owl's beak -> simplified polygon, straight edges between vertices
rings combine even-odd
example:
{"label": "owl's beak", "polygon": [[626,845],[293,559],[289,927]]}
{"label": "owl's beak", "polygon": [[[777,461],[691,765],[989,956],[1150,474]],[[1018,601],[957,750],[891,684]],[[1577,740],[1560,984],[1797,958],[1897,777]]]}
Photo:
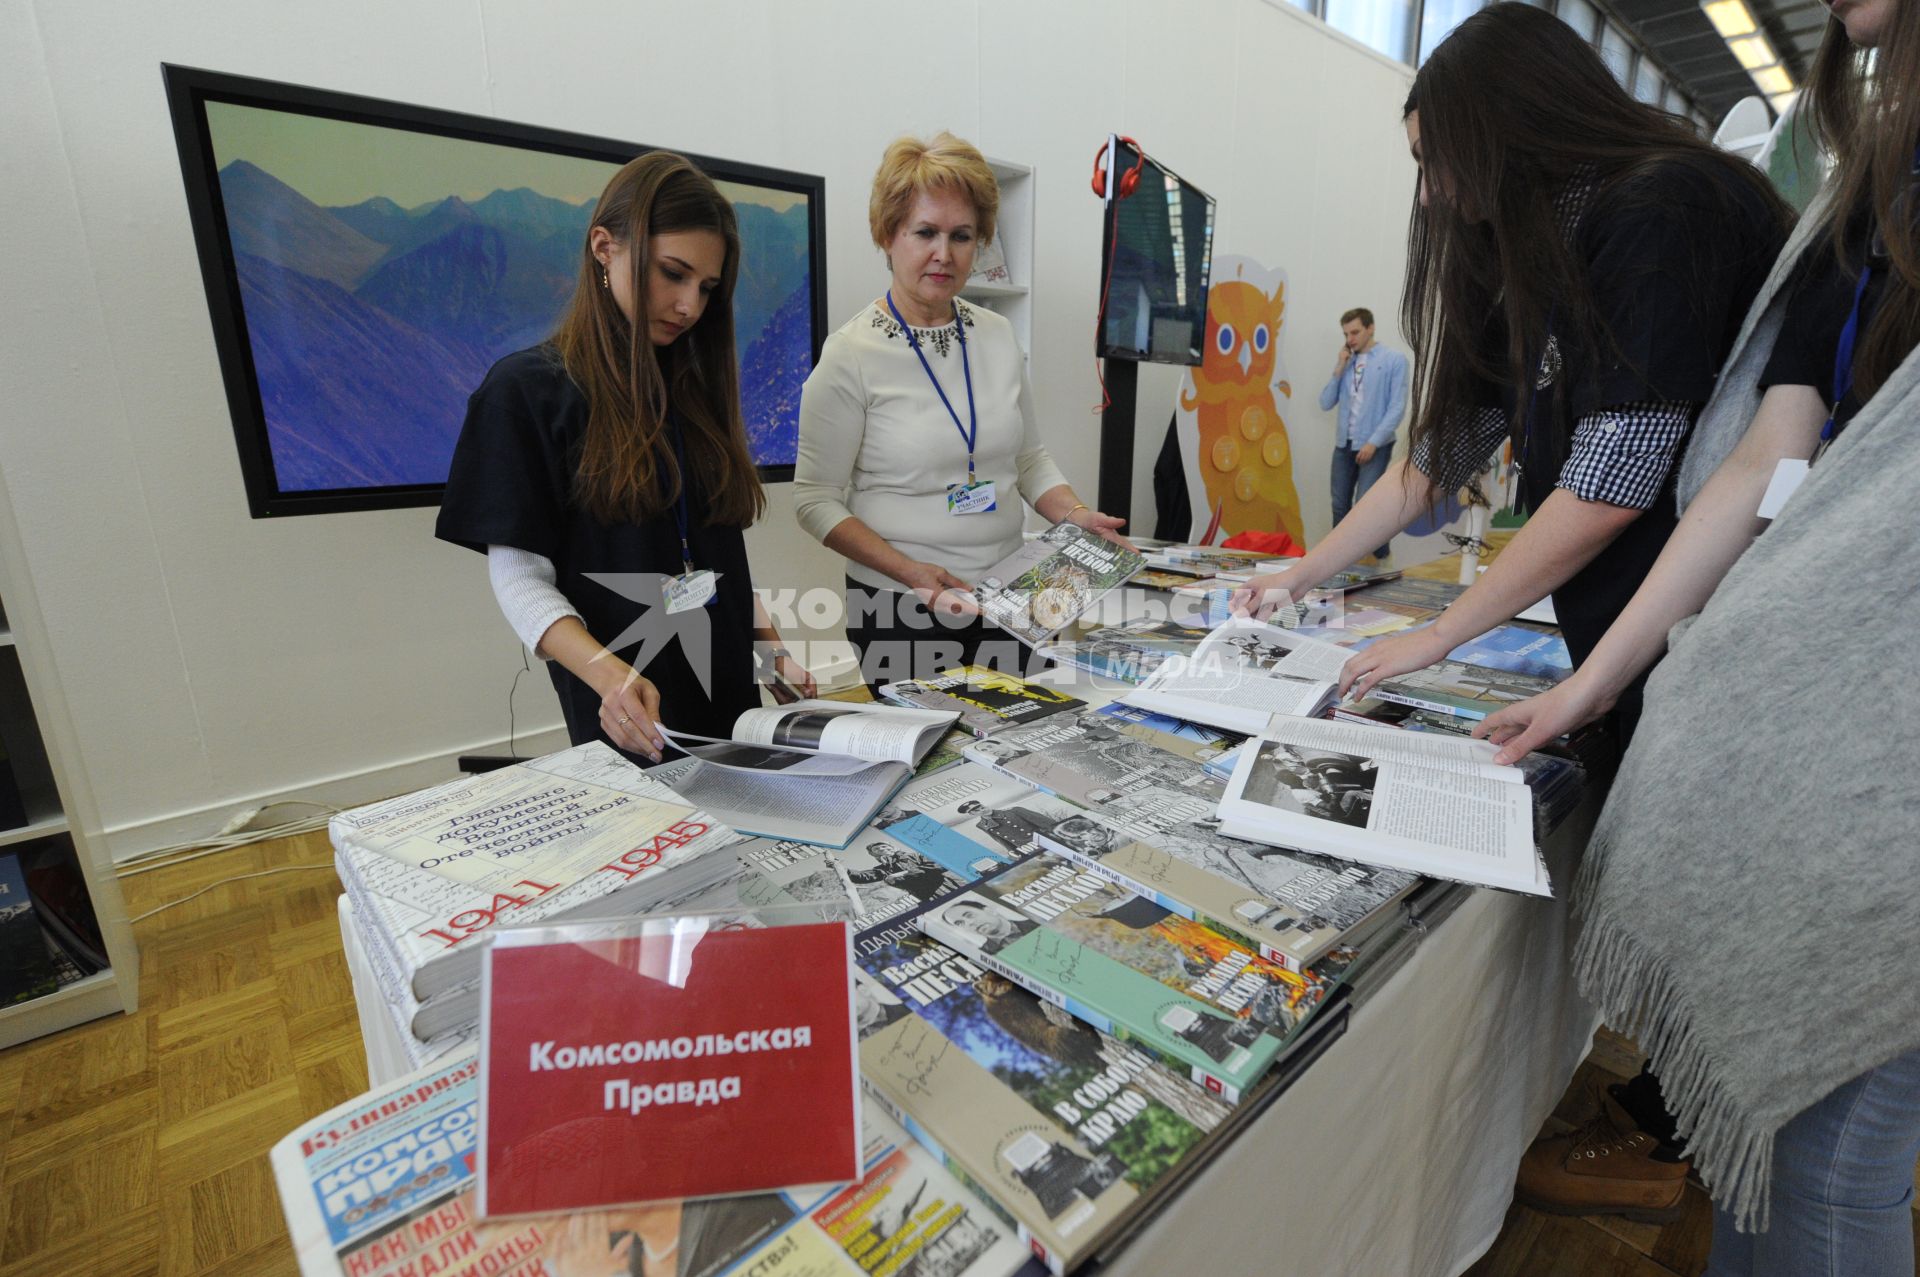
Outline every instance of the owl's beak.
{"label": "owl's beak", "polygon": [[1243,340],[1240,346],[1238,361],[1241,370],[1243,374],[1249,370],[1252,358],[1251,347],[1251,341]]}

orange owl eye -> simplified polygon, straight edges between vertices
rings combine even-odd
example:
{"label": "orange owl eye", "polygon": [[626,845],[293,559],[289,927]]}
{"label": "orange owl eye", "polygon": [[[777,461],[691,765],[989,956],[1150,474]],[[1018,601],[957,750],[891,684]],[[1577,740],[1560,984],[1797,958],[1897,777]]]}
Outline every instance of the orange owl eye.
{"label": "orange owl eye", "polygon": [[1235,332],[1230,324],[1222,323],[1219,327],[1216,339],[1217,349],[1222,356],[1231,354],[1236,342]]}
{"label": "orange owl eye", "polygon": [[1263,324],[1254,329],[1251,340],[1256,353],[1264,354],[1268,348],[1270,337],[1268,328]]}

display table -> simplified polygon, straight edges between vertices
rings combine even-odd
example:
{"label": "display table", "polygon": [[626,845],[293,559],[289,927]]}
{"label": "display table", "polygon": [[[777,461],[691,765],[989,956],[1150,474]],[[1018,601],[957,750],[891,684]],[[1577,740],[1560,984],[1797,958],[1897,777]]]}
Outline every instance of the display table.
{"label": "display table", "polygon": [[[1575,991],[1569,970],[1566,903],[1478,889],[1423,939],[1408,961],[1353,1010],[1347,1033],[1143,1227],[1097,1267],[1098,1272],[1143,1277],[1183,1272],[1445,1277],[1462,1272],[1490,1248],[1502,1227],[1519,1158],[1559,1100],[1590,1046],[1599,1017]],[[341,898],[343,941],[360,1011],[371,1082],[378,1085],[407,1071],[406,1057]],[[1564,893],[1598,804],[1591,800],[1550,837],[1544,851],[1557,891]]]}

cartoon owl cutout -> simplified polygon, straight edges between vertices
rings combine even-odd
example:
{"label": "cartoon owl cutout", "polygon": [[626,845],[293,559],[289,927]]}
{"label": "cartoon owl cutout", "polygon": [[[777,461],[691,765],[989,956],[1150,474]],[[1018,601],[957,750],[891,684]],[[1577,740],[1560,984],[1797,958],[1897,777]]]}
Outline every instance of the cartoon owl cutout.
{"label": "cartoon owl cutout", "polygon": [[1304,545],[1302,517],[1292,470],[1291,448],[1280,400],[1292,394],[1278,359],[1287,285],[1284,270],[1269,271],[1248,257],[1217,258],[1209,295],[1202,365],[1187,371],[1179,400],[1179,431],[1193,508],[1195,537],[1202,533],[1218,510],[1223,532],[1283,531]]}

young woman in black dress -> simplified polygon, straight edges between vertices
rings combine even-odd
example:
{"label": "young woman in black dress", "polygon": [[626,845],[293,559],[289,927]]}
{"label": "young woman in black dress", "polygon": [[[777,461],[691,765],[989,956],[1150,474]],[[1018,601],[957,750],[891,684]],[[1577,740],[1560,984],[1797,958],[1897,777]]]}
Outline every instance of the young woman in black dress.
{"label": "young woman in black dress", "polygon": [[643,761],[657,762],[667,742],[659,726],[725,738],[737,714],[760,703],[755,654],[779,681],[810,696],[814,680],[785,650],[752,589],[743,534],[766,504],[741,420],[732,303],[742,250],[733,210],[708,178],[682,156],[656,150],[627,164],[609,182],[594,211],[573,299],[551,339],[498,361],[471,398],[435,535],[486,554],[497,598],[524,642],[547,661],[573,743],[602,739]]}

